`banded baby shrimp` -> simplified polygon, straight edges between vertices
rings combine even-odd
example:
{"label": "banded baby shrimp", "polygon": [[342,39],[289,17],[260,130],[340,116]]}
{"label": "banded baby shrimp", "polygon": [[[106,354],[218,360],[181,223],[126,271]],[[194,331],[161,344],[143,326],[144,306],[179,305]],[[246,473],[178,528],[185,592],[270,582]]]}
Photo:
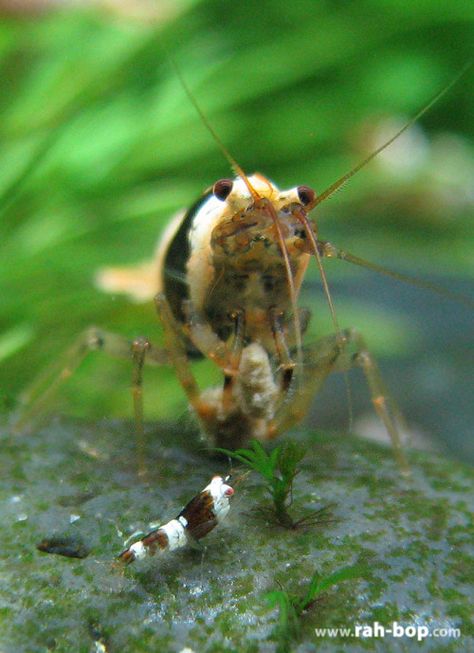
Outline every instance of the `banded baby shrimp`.
{"label": "banded baby shrimp", "polygon": [[144,536],[127,546],[118,557],[123,563],[128,564],[159,552],[172,551],[183,547],[190,543],[197,543],[225,519],[230,508],[229,498],[234,495],[234,487],[230,485],[231,479],[230,475],[224,477],[215,475],[208,484],[189,501],[176,518],[169,521],[152,530]]}
{"label": "banded baby shrimp", "polygon": [[[143,439],[142,379],[144,363],[159,365],[172,364],[203,430],[212,445],[235,448],[251,438],[269,441],[304,418],[311,401],[330,372],[360,366],[366,375],[373,404],[391,439],[400,467],[407,469],[399,434],[400,415],[385,389],[376,364],[361,335],[354,329],[341,330],[322,265],[323,258],[339,258],[419,285],[423,283],[364,261],[319,238],[317,226],[308,213],[332,195],[362,168],[387,147],[449,90],[456,79],[444,89],[407,124],[360,163],[318,195],[309,187],[301,185],[284,192],[261,174],[248,175],[229,153],[180,76],[183,87],[236,175],[235,179],[224,178],[214,183],[190,210],[176,217],[162,239],[153,264],[153,293],[165,336],[165,347],[157,347],[146,338],[137,338],[131,343],[120,336],[95,328],[89,329],[79,337],[53,382],[44,391],[41,379],[27,394],[29,407],[20,419],[20,425],[48,405],[54,391],[90,350],[101,349],[113,355],[133,358],[133,397],[138,436]],[[336,333],[308,347],[302,343],[309,321],[309,312],[298,306],[301,285],[312,256],[316,261]],[[200,355],[214,362],[223,374],[223,386],[200,391],[190,365],[190,357]],[[108,291],[134,293],[137,272],[111,269],[102,273],[98,283]]]}

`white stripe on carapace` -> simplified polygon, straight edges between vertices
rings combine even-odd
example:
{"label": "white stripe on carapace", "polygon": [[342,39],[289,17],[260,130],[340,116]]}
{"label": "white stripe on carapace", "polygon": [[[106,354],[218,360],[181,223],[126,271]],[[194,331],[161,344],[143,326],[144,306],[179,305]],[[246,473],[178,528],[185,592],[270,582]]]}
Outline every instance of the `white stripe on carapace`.
{"label": "white stripe on carapace", "polygon": [[180,520],[174,519],[161,526],[159,530],[163,531],[168,537],[168,549],[173,550],[185,546],[187,542],[187,536],[186,538],[185,528]]}

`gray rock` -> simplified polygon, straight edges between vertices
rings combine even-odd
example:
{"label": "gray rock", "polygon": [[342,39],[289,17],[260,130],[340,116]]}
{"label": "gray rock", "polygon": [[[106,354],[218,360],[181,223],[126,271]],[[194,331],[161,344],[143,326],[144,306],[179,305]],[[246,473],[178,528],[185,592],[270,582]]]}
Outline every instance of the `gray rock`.
{"label": "gray rock", "polygon": [[[122,422],[85,423],[55,422],[32,437],[2,437],[0,508],[2,532],[0,591],[0,653],[48,651],[63,652],[178,652],[187,647],[196,652],[241,652],[365,650],[386,651],[474,651],[472,614],[474,565],[472,545],[473,471],[424,451],[410,454],[413,476],[407,481],[401,477],[387,448],[348,437],[299,432],[295,436],[309,448],[295,483],[292,513],[296,518],[331,503],[333,521],[285,531],[261,507],[270,507],[267,491],[255,473],[237,486],[228,520],[204,538],[205,552],[189,549],[137,562],[123,570],[114,560],[132,534],[175,517],[184,504],[208,483],[214,473],[228,473],[228,462],[210,458],[189,428],[173,425],[148,426],[148,477],[145,483],[137,477],[133,425]],[[289,643],[278,629],[279,614],[265,595],[282,587],[292,596],[302,596],[315,570],[324,577],[356,562],[366,569],[361,578],[347,580],[326,591],[301,617],[298,637]],[[370,626],[376,621],[389,628],[394,620],[403,625],[461,629],[461,639],[428,637],[419,646],[414,637],[344,638],[317,637],[314,628]],[[88,556],[82,559],[38,551],[37,544],[53,539],[79,548]]]}

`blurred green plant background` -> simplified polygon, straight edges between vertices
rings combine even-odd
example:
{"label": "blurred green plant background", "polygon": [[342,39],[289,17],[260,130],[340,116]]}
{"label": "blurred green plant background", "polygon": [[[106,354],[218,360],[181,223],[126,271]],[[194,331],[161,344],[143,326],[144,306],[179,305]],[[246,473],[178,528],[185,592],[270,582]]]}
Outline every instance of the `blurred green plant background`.
{"label": "blurred green plant background", "polygon": [[[151,257],[158,235],[174,212],[188,205],[216,179],[230,175],[228,165],[188,100],[164,50],[165,44],[209,119],[235,158],[249,172],[260,170],[284,188],[303,183],[322,190],[349,169],[447,84],[472,56],[474,5],[470,0],[456,2],[398,1],[316,2],[191,0],[164,3],[156,0],[142,16],[122,2],[119,11],[89,4],[31,13],[3,13],[0,26],[0,288],[0,385],[3,408],[10,411],[19,392],[88,325],[95,324],[128,336],[145,335],[159,343],[160,335],[152,305],[131,305],[124,297],[104,295],[93,286],[94,274],[100,267],[133,264]],[[402,139],[318,210],[319,236],[372,261],[443,283],[449,289],[468,292],[473,273],[472,236],[473,180],[473,69]],[[470,309],[337,262],[328,262],[327,269],[341,325],[359,327],[382,362],[390,384],[409,417],[463,457],[468,451],[465,435],[474,418],[465,380],[469,378]],[[57,410],[86,417],[131,416],[130,364],[93,354],[64,388]],[[148,419],[177,417],[187,409],[171,369],[146,372],[146,414]],[[315,424],[342,428],[347,415],[343,387],[336,382],[315,405]],[[310,335],[330,331],[331,323],[314,271],[302,300],[316,314]],[[356,410],[371,410],[359,376],[353,379]],[[206,383],[216,372],[200,362],[196,369]]]}

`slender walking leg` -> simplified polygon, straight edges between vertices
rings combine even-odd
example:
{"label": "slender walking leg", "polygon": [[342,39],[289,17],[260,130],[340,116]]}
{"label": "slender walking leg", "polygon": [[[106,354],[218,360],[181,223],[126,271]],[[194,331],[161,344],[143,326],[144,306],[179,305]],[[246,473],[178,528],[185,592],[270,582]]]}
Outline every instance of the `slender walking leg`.
{"label": "slender walking leg", "polygon": [[280,364],[279,369],[281,373],[280,383],[282,392],[286,393],[291,383],[295,366],[295,363],[292,359],[287,345],[285,333],[282,322],[283,315],[282,312],[274,309],[270,309],[269,314],[270,323],[272,331],[276,349]]}
{"label": "slender walking leg", "polygon": [[224,370],[224,385],[222,399],[224,412],[229,412],[233,398],[234,381],[239,369],[243,347],[245,331],[245,314],[243,310],[235,310],[232,315],[234,322],[234,331],[232,337],[232,341],[230,346],[229,367]]}
{"label": "slender walking leg", "polygon": [[322,339],[310,348],[306,348],[304,357],[305,363],[302,381],[297,389],[290,405],[286,405],[276,419],[275,426],[277,433],[285,430],[302,419],[307,412],[313,398],[328,375],[334,371],[346,371],[355,366],[361,367],[368,384],[372,402],[375,410],[383,423],[391,440],[396,460],[403,474],[409,474],[409,467],[402,448],[399,427],[403,427],[404,422],[398,409],[386,389],[375,361],[366,346],[363,338],[354,328],[342,331],[343,341],[343,348],[341,349],[341,336],[332,336]]}
{"label": "slender walking leg", "polygon": [[[24,433],[39,425],[47,415],[61,386],[69,379],[90,351],[102,351],[114,357],[130,359],[133,355],[133,344],[123,336],[108,332],[96,327],[90,327],[79,335],[71,347],[48,366],[32,383],[20,397],[20,406],[14,415],[12,421],[13,433]],[[157,348],[149,344],[146,353],[146,364],[161,365],[169,363],[166,351]]]}

